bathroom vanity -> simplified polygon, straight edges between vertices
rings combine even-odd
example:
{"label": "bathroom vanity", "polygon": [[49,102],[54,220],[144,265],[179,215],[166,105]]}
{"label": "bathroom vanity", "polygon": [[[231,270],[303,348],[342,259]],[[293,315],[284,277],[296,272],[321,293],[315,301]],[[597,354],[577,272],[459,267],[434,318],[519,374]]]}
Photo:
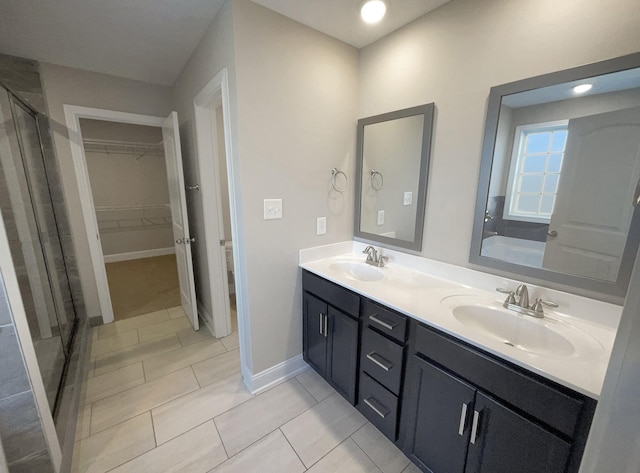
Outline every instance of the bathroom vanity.
{"label": "bathroom vanity", "polygon": [[[381,269],[365,264],[354,242],[354,253],[307,261],[301,255],[304,326],[303,341],[304,359],[422,470],[435,473],[477,472],[506,473],[578,472],[614,336],[615,329],[554,312],[539,320],[500,308],[503,296],[392,263]],[[514,327],[480,326],[468,314],[488,310],[514,319]],[[391,260],[425,260],[388,251]],[[484,274],[459,268],[468,278]]]}

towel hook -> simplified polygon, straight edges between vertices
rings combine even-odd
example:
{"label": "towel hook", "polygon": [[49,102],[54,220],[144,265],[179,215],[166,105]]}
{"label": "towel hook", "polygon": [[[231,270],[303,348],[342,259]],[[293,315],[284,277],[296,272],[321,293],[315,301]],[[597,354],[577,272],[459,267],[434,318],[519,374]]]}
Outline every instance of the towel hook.
{"label": "towel hook", "polygon": [[[331,172],[332,174],[332,180],[331,184],[334,190],[341,193],[345,191],[347,187],[348,179],[345,173],[341,171],[336,168],[332,168]],[[337,183],[337,176],[341,174],[344,178],[344,186],[338,186]]]}
{"label": "towel hook", "polygon": [[[380,172],[373,169],[371,171],[371,185],[374,190],[379,191],[383,188],[384,180],[383,176]],[[379,185],[377,186],[376,187],[375,181],[375,177],[378,176],[380,181]]]}

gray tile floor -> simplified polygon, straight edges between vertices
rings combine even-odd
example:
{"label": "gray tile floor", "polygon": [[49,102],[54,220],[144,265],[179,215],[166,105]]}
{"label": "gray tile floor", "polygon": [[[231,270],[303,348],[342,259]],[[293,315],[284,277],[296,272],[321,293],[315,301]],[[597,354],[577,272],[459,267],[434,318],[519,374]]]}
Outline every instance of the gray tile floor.
{"label": "gray tile floor", "polygon": [[199,473],[299,473],[354,473],[363,472],[410,473],[419,471],[400,451],[313,371],[309,370],[256,396],[247,391],[241,379],[237,332],[218,341],[204,329],[194,332],[180,307],[143,315],[104,326],[93,328],[87,375],[83,389],[72,469],[73,473],[134,472],[166,473],[170,472]]}

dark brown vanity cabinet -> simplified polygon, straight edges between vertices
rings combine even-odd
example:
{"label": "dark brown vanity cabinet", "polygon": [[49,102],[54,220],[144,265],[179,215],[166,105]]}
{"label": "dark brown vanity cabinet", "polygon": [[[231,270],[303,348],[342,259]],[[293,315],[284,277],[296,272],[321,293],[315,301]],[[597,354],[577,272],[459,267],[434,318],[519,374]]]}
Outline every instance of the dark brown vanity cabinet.
{"label": "dark brown vanity cabinet", "polygon": [[596,401],[529,374],[420,324],[415,322],[412,326],[411,354],[407,362],[400,442],[406,454],[424,471],[434,473],[577,473]]}
{"label": "dark brown vanity cabinet", "polygon": [[322,376],[344,397],[353,405],[356,401],[357,373],[358,357],[360,296],[310,273],[303,271],[303,359]]}

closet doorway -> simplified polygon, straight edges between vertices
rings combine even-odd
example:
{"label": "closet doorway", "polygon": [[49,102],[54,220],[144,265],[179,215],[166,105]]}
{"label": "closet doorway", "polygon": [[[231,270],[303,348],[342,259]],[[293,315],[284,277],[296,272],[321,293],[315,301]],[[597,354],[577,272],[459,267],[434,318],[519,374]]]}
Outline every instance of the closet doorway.
{"label": "closet doorway", "polygon": [[[189,233],[177,115],[174,111],[166,118],[141,115],[91,108],[65,105],[65,119],[70,132],[70,143],[98,293],[103,323],[114,322],[114,307],[112,303],[106,264],[147,259],[139,257],[171,256],[170,245],[175,253],[175,268],[179,284],[179,303],[194,329],[199,329],[195,292],[191,246],[194,240]],[[121,287],[132,299],[141,287],[126,291],[127,282],[152,285],[153,275],[147,271],[146,275],[136,278],[135,274],[126,276]],[[154,153],[167,171],[162,176],[161,167],[141,161],[146,157],[151,159]],[[119,305],[156,304],[151,294],[146,301],[118,301]],[[169,273],[173,270],[170,257],[167,261],[155,260],[157,267],[164,266]],[[131,308],[130,318],[140,312],[149,313],[148,307]],[[112,267],[115,272],[133,273],[136,269],[130,266],[124,269]],[[104,159],[117,153],[125,158],[111,162]],[[130,175],[124,176],[112,162],[118,162]],[[151,261],[137,261],[133,266],[143,267]],[[161,156],[156,138],[160,137],[163,151]],[[156,244],[150,246],[151,232],[155,234]],[[149,174],[151,178],[142,183],[142,174]],[[169,213],[165,207],[168,192]],[[170,223],[170,232],[163,228]],[[103,246],[102,240],[103,235],[107,240]],[[90,133],[85,141],[84,132]],[[125,125],[138,125],[127,129]],[[171,234],[171,240],[166,239],[167,234]],[[165,287],[164,293],[172,292]],[[160,130],[161,135],[157,135],[155,130]]]}
{"label": "closet doorway", "polygon": [[117,321],[181,305],[176,256],[173,237],[169,193],[161,128],[156,127],[82,118],[80,124],[89,178],[114,317]]}

